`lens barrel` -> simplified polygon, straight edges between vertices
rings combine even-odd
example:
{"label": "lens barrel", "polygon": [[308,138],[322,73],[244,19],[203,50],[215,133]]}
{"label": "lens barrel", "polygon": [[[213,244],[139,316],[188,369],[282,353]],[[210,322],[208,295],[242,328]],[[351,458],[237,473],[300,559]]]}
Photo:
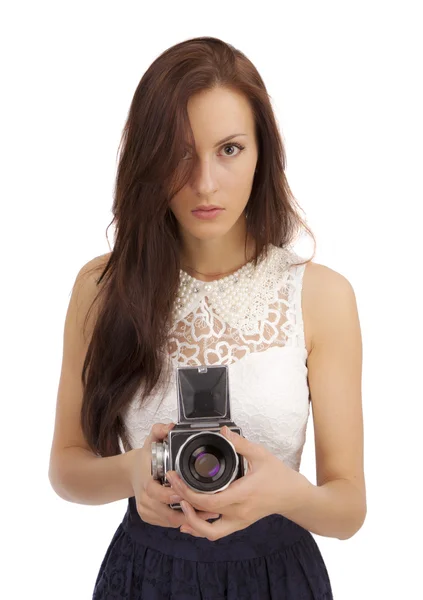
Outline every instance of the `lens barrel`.
{"label": "lens barrel", "polygon": [[151,442],[151,474],[155,480],[163,479],[165,474],[164,472],[165,468],[164,461],[165,463],[165,448],[164,443],[160,442]]}
{"label": "lens barrel", "polygon": [[238,472],[239,464],[238,456],[232,443],[221,434],[216,432],[203,431],[190,436],[179,449],[175,462],[175,469],[188,486],[197,491],[207,493],[213,493],[224,490],[235,479]]}

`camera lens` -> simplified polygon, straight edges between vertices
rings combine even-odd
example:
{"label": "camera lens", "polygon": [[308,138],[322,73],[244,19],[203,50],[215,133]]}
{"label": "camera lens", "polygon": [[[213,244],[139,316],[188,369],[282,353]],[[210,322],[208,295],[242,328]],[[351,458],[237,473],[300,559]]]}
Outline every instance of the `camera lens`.
{"label": "camera lens", "polygon": [[218,472],[220,467],[218,459],[212,454],[202,451],[196,458],[194,465],[197,472],[203,477],[211,477],[215,476]]}
{"label": "camera lens", "polygon": [[216,448],[202,445],[192,452],[190,459],[190,469],[194,476],[195,477],[201,480],[215,480],[216,476],[218,476],[225,466],[225,459],[221,452]]}
{"label": "camera lens", "polygon": [[181,476],[189,486],[197,491],[206,492],[215,492],[224,489],[237,475],[239,463],[238,456],[232,444],[223,436],[219,433],[204,431],[190,436],[180,448],[176,457],[175,466]]}

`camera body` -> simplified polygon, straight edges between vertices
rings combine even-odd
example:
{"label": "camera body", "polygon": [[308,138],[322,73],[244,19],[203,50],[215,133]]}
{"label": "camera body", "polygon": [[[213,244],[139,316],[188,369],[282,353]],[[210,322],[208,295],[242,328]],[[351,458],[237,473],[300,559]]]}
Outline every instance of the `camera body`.
{"label": "camera body", "polygon": [[[246,459],[237,453],[232,443],[220,433],[220,427],[225,426],[242,436],[242,430],[231,420],[228,367],[220,365],[193,367],[180,367],[176,369],[178,412],[178,421],[163,442],[153,442],[151,450],[152,454],[151,472],[154,479],[159,480],[165,487],[170,485],[165,475],[168,470],[175,470],[186,484],[196,492],[211,494],[224,490],[235,480],[245,475],[247,468]],[[170,504],[171,508],[180,509],[180,504]]]}

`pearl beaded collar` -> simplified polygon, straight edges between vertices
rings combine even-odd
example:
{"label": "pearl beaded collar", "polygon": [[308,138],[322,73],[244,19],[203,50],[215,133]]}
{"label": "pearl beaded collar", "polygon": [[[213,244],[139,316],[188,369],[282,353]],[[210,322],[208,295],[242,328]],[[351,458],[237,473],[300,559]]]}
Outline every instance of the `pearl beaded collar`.
{"label": "pearl beaded collar", "polygon": [[262,257],[255,268],[252,260],[232,274],[217,280],[205,282],[197,279],[180,269],[180,281],[173,313],[174,323],[187,316],[206,297],[217,315],[227,323],[233,323],[245,319],[254,296],[254,290],[258,289],[265,278],[269,267],[282,250],[274,246],[270,246],[267,258]]}

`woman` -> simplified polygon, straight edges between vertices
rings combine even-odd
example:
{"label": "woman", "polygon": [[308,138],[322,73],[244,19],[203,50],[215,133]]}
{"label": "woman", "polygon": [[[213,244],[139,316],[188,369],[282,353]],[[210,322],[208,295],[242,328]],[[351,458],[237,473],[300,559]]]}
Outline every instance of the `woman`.
{"label": "woman", "polygon": [[[49,476],[55,491],[66,500],[88,504],[102,504],[128,498],[128,507],[101,564],[93,594],[94,600],[112,599],[331,599],[332,591],[324,561],[312,534],[347,539],[359,531],[366,515],[361,400],[361,338],[354,291],[344,276],[322,265],[300,259],[290,247],[301,226],[313,235],[299,216],[285,176],[285,153],[265,85],[253,65],[240,51],[216,38],[197,38],[175,45],[156,59],[139,82],[125,126],[117,176],[113,211],[116,235],[112,253],[91,260],[77,275],[66,319],[63,358]],[[176,366],[228,365],[232,416],[243,436],[220,429],[249,467],[246,473],[220,492],[208,495],[186,486],[173,468],[167,472],[167,485],[151,477],[151,445],[164,439],[177,421]],[[315,428],[317,485],[313,485],[299,471],[311,401]]]}

